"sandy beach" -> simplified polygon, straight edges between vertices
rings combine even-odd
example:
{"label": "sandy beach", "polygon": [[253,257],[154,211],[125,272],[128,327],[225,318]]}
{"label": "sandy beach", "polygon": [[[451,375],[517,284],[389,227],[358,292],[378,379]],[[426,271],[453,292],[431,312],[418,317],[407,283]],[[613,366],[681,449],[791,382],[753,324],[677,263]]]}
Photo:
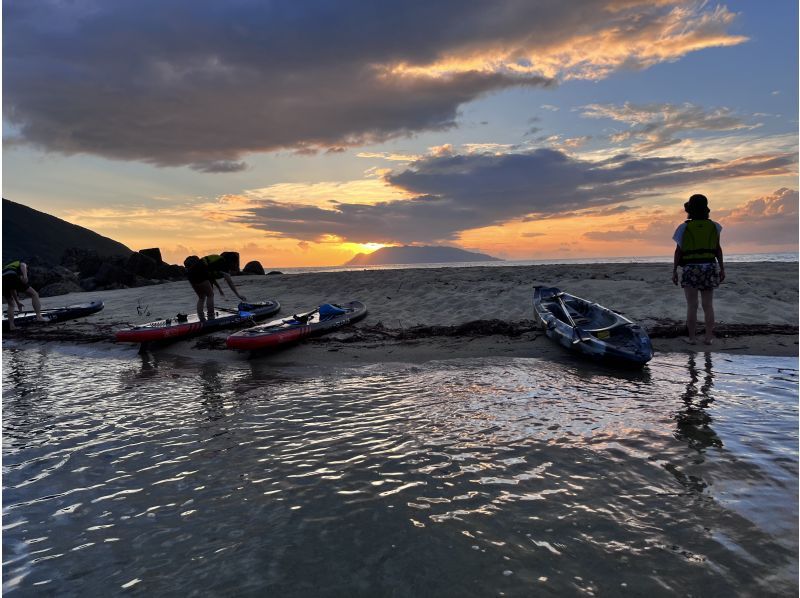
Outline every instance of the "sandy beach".
{"label": "sandy beach", "polygon": [[[476,356],[564,356],[564,352],[545,337],[534,323],[531,302],[533,285],[551,285],[615,309],[645,327],[651,335],[656,352],[699,351],[785,356],[798,354],[798,263],[732,263],[727,266],[727,280],[714,295],[718,338],[713,346],[689,346],[684,339],[685,302],[681,289],[671,284],[669,264],[613,264],[424,268],[396,270],[372,270],[235,277],[236,284],[249,301],[275,298],[282,303],[281,317],[313,308],[320,303],[359,300],[366,304],[370,313],[361,323],[263,358],[280,363],[316,363],[341,364],[390,361],[419,361]],[[105,310],[86,319],[24,331],[12,336],[34,342],[44,341],[113,343],[113,332],[122,327],[193,312],[196,300],[187,282],[179,282],[135,288],[74,294],[42,299],[44,308],[97,299],[105,301]],[[206,359],[243,359],[241,355],[224,349],[226,331],[175,343],[161,350]],[[223,282],[225,297],[217,298],[217,306],[232,307],[238,302]]]}

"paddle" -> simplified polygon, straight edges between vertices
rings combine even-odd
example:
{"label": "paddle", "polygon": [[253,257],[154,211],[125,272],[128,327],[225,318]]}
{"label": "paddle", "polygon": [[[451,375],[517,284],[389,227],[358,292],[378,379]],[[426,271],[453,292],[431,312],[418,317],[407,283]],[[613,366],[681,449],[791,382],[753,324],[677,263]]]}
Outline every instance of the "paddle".
{"label": "paddle", "polygon": [[252,317],[256,314],[250,311],[224,307],[215,307],[216,310],[223,311],[229,313],[236,314],[240,316],[245,318]]}
{"label": "paddle", "polygon": [[568,322],[572,327],[575,333],[576,333],[577,339],[572,341],[574,345],[578,342],[584,342],[589,339],[582,337],[582,331],[577,325],[574,321],[562,297],[563,293],[560,293],[555,296],[561,306],[568,321]]}

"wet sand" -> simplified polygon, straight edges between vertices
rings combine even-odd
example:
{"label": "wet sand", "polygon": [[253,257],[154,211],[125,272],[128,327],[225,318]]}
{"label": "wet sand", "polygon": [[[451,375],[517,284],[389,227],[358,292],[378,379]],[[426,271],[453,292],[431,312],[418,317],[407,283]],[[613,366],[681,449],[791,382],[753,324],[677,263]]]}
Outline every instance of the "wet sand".
{"label": "wet sand", "polygon": [[[656,352],[705,351],[759,355],[789,356],[798,354],[798,263],[734,263],[726,266],[728,279],[714,295],[718,337],[712,346],[687,344],[684,332],[685,304],[682,290],[671,283],[671,267],[666,264],[607,264],[369,270],[264,276],[240,276],[233,281],[251,302],[274,297],[282,303],[281,317],[308,310],[323,302],[363,301],[370,311],[366,319],[354,325],[264,358],[280,363],[317,363],[340,364],[395,361],[423,361],[456,357],[503,356],[536,356],[562,358],[566,353],[546,338],[534,323],[531,301],[533,285],[551,285],[615,309],[649,330]],[[3,338],[71,343],[113,342],[113,332],[120,328],[194,311],[196,300],[187,281],[136,288],[74,294],[42,299],[44,308],[97,299],[105,301],[105,310],[86,319],[24,331]],[[223,349],[227,331],[175,343],[162,350],[203,359],[243,359],[242,355]],[[234,307],[238,301],[223,282],[224,297],[217,297],[217,306]]]}

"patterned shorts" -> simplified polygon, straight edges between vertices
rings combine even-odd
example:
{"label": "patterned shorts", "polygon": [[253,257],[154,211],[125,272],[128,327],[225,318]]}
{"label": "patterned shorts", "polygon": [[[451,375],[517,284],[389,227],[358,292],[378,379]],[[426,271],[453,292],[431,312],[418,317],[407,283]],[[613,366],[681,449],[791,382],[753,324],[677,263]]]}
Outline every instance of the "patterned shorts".
{"label": "patterned shorts", "polygon": [[683,267],[681,279],[681,288],[693,288],[699,290],[710,290],[719,287],[719,276],[716,264],[689,264]]}

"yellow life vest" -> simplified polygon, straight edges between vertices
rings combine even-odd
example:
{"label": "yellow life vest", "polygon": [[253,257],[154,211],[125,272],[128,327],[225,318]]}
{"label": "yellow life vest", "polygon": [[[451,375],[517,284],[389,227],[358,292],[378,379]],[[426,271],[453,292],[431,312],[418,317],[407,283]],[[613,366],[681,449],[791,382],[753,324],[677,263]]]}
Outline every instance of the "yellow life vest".
{"label": "yellow life vest", "polygon": [[683,233],[681,244],[681,264],[706,263],[713,263],[716,258],[716,253],[719,246],[719,233],[715,223],[708,219],[695,219],[686,221],[686,227]]}
{"label": "yellow life vest", "polygon": [[209,274],[215,278],[222,278],[222,271],[227,271],[227,261],[219,255],[213,254],[204,257],[202,260],[208,268]]}
{"label": "yellow life vest", "polygon": [[4,265],[2,271],[2,275],[4,276],[11,273],[21,275],[21,260],[16,260]]}

